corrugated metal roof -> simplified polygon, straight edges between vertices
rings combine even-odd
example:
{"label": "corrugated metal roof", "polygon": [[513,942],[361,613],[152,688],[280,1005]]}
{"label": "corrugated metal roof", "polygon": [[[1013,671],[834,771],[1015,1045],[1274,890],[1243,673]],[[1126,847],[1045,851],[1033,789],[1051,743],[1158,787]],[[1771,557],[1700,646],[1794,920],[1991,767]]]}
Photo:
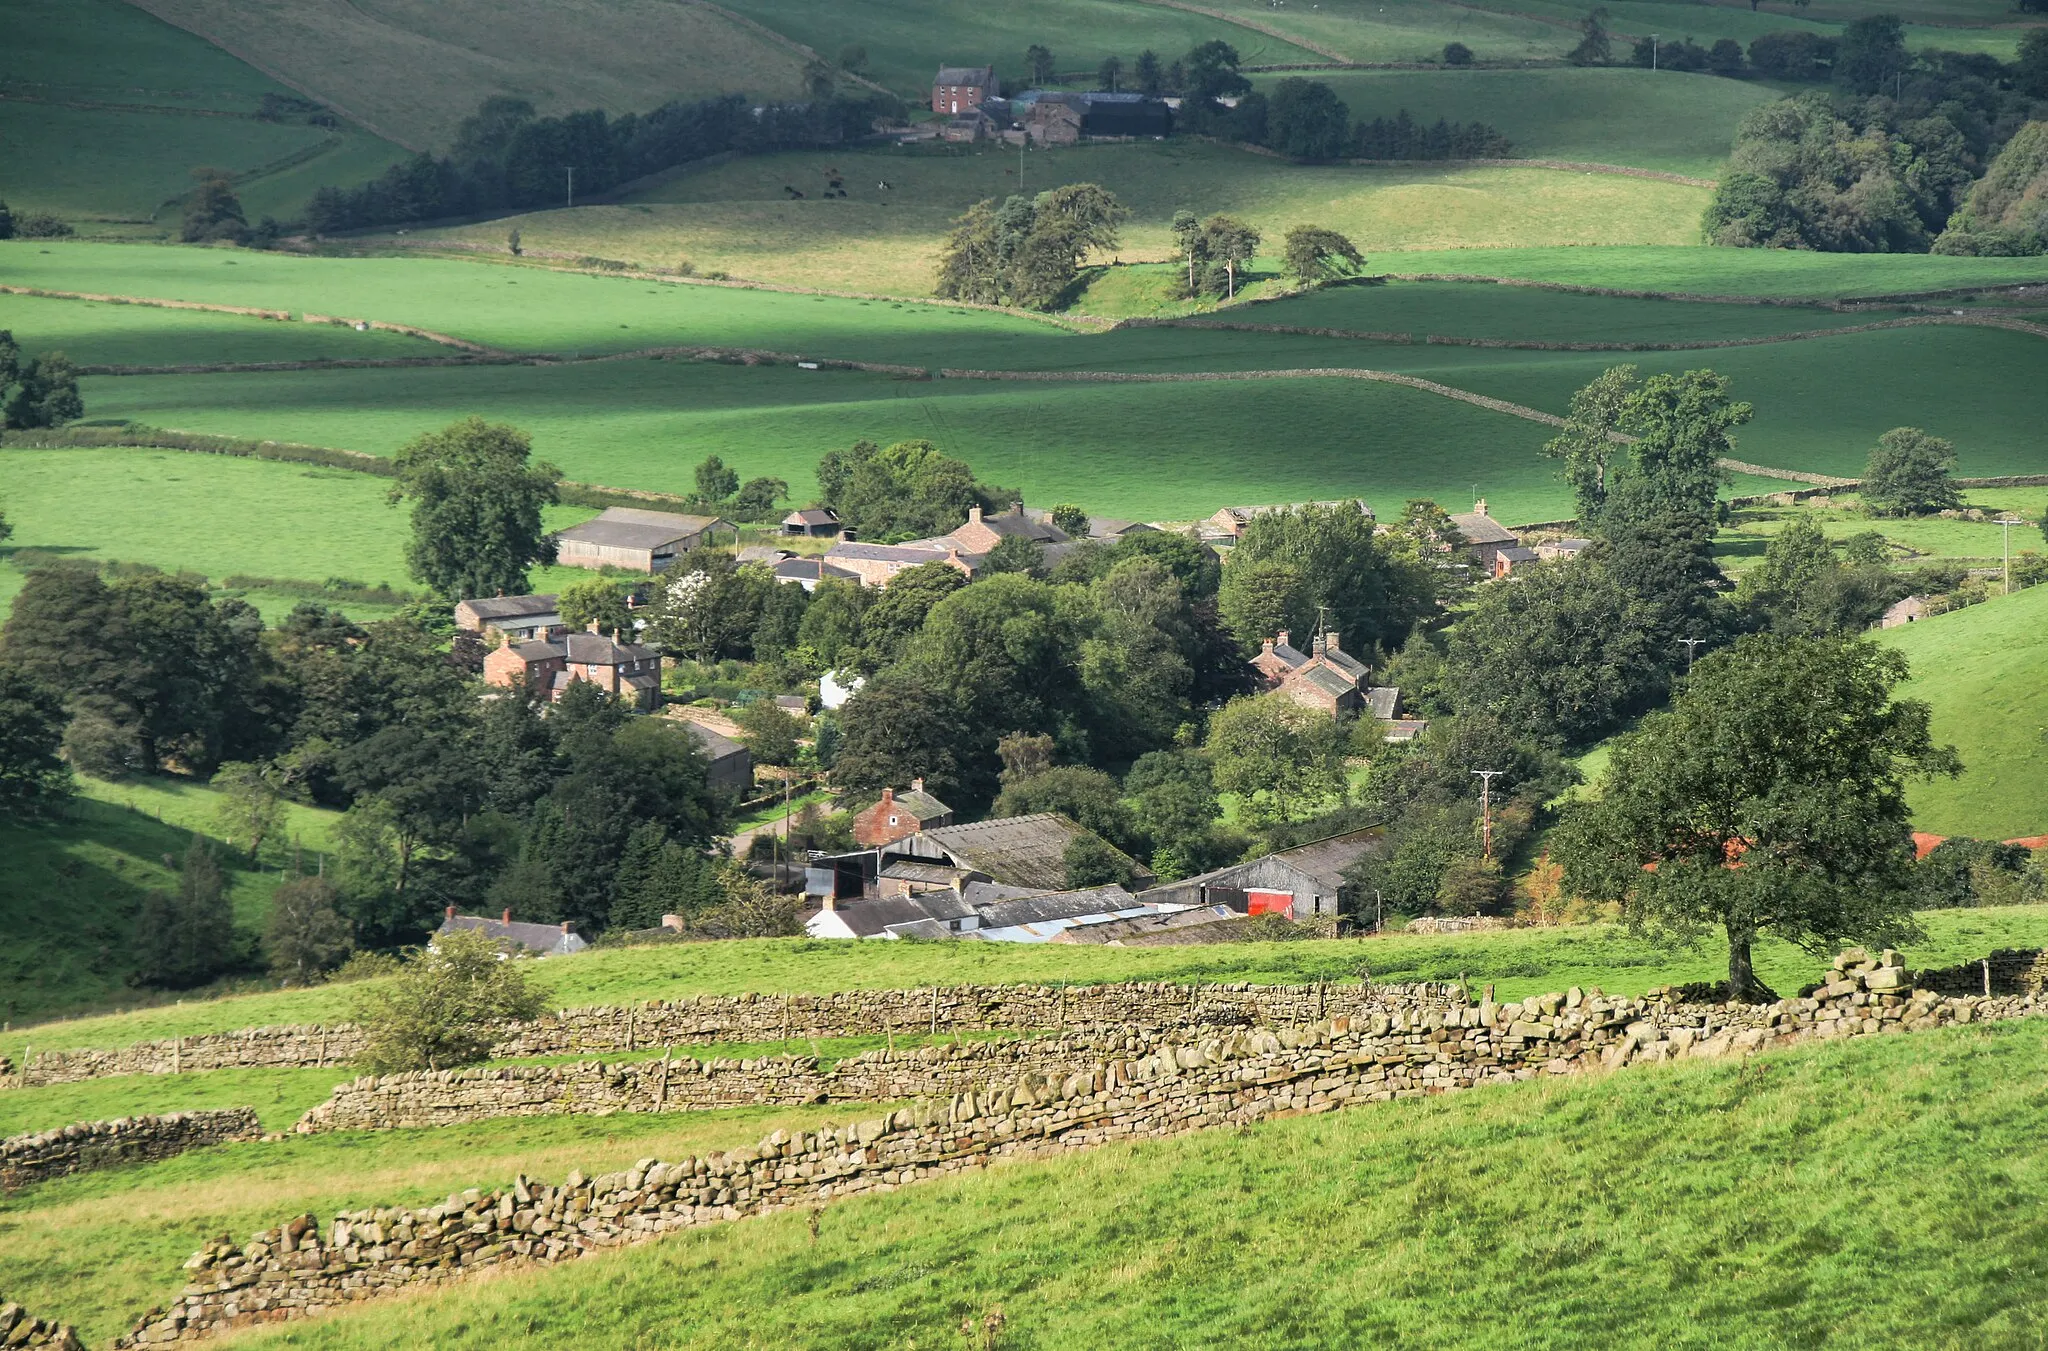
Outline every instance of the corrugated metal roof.
{"label": "corrugated metal roof", "polygon": [[999,928],[1110,913],[1141,904],[1120,886],[1112,886],[1043,894],[1003,901],[978,909],[983,928]]}
{"label": "corrugated metal roof", "polygon": [[[1091,833],[1058,813],[1039,813],[963,825],[940,827],[918,833],[903,847],[906,852],[922,853],[927,846],[985,874],[999,883],[1057,892],[1066,886],[1064,851],[1073,839]],[[1152,874],[1121,852],[1142,882]]]}
{"label": "corrugated metal roof", "polygon": [[541,594],[520,596],[471,599],[464,602],[479,619],[486,620],[545,615],[558,613],[558,594]]}
{"label": "corrugated metal roof", "polygon": [[716,525],[726,524],[718,517],[675,514],[624,508],[608,508],[597,517],[559,532],[557,539],[607,547],[630,548],[653,548],[697,535]]}

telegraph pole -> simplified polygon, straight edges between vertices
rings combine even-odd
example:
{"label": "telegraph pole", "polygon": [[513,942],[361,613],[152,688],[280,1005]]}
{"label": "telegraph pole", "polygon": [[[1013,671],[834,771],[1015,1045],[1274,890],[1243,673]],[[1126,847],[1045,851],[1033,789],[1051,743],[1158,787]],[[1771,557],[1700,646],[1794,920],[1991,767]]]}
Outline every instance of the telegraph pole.
{"label": "telegraph pole", "polygon": [[1653,72],[1658,69],[1658,45],[1659,35],[1652,33],[1653,55]]}
{"label": "telegraph pole", "polygon": [[1482,819],[1483,853],[1486,860],[1491,861],[1491,841],[1490,786],[1491,778],[1505,772],[1498,770],[1476,770],[1471,772],[1482,779]]}
{"label": "telegraph pole", "polygon": [[1708,640],[1697,638],[1684,638],[1677,641],[1686,647],[1688,652],[1688,674],[1691,671],[1696,654],[1696,647],[1703,644]]}
{"label": "telegraph pole", "polygon": [[573,209],[573,186],[574,166],[565,166],[567,177],[566,206]]}
{"label": "telegraph pole", "polygon": [[1997,523],[2004,527],[2003,588],[2003,594],[2010,595],[2011,591],[2010,566],[2011,562],[2010,531],[2013,526],[2026,524],[2024,520],[2008,515],[2000,517]]}

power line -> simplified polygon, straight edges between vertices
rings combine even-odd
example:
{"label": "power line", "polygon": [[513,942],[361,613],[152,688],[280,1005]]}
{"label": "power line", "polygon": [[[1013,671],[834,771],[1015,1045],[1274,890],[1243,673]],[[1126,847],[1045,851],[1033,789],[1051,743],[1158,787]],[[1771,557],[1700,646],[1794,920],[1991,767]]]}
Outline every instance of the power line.
{"label": "power line", "polygon": [[1486,860],[1491,861],[1492,856],[1491,849],[1490,785],[1491,778],[1506,772],[1498,770],[1475,770],[1470,772],[1482,779],[1482,819],[1483,853]]}

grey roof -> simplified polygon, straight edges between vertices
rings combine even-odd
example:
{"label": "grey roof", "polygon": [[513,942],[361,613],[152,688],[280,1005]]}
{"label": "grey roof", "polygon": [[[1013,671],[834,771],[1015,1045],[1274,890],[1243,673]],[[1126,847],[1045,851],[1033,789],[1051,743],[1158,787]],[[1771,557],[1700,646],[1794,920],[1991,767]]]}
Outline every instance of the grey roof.
{"label": "grey roof", "polygon": [[524,660],[530,662],[558,658],[563,654],[563,647],[559,644],[537,639],[510,644],[511,650]]}
{"label": "grey roof", "polygon": [[963,932],[954,930],[940,920],[927,918],[888,926],[888,931],[899,938],[926,940],[930,941],[972,939],[977,936],[971,931]]}
{"label": "grey roof", "polygon": [[654,548],[698,535],[715,526],[727,525],[720,517],[685,515],[615,507],[608,508],[597,517],[559,532],[557,539],[621,548]]}
{"label": "grey roof", "polygon": [[1369,667],[1347,652],[1333,646],[1327,646],[1322,654],[1324,659],[1351,677],[1354,683],[1361,682],[1370,675]]}
{"label": "grey roof", "polygon": [[[978,523],[1001,536],[1026,538],[1047,545],[1067,543],[1071,537],[1051,523],[1049,511],[1041,517],[1038,513],[1006,511],[993,514],[984,513]],[[939,538],[945,544],[954,544],[959,530],[976,523],[970,519],[948,535]]]}
{"label": "grey roof", "polygon": [[1345,833],[1278,853],[1270,857],[1283,861],[1324,884],[1328,891],[1335,892],[1343,882],[1343,871],[1374,848],[1382,839],[1382,833],[1377,827]]}
{"label": "grey roof", "polygon": [[788,558],[774,566],[774,573],[778,580],[789,581],[822,580],[838,580],[859,583],[860,574],[835,565],[820,557],[800,558]]}
{"label": "grey roof", "polygon": [[747,748],[742,744],[694,721],[684,720],[684,725],[703,753],[715,763],[737,754],[747,753]]}
{"label": "grey roof", "polygon": [[755,563],[775,564],[795,556],[790,551],[771,546],[755,545],[740,549],[736,555],[736,562],[740,564]]}
{"label": "grey roof", "polygon": [[773,699],[774,704],[778,707],[790,712],[802,714],[808,712],[808,700],[803,695],[775,695]]}
{"label": "grey roof", "polygon": [[1313,686],[1329,694],[1339,697],[1358,692],[1355,680],[1321,662],[1313,662],[1300,670],[1288,679]]}
{"label": "grey roof", "polygon": [[878,935],[894,926],[934,919],[927,906],[925,897],[888,897],[867,899],[836,905],[835,912],[839,918],[856,936],[865,938]]}
{"label": "grey roof", "polygon": [[[1131,533],[1156,533],[1158,528],[1149,524],[1116,518],[1092,516],[1087,516],[1087,538],[1099,540],[1112,540]],[[1048,508],[1026,508],[1026,515],[1034,521],[1050,524],[1052,513]]]}
{"label": "grey roof", "polygon": [[[1066,885],[1064,851],[1071,840],[1091,833],[1058,813],[1039,813],[925,830],[910,838],[915,845],[929,846],[1001,883],[1055,892]],[[1141,881],[1152,874],[1131,860],[1131,864]]]}
{"label": "grey roof", "polygon": [[1109,920],[1097,924],[1074,926],[1063,935],[1068,941],[1093,944],[1122,943],[1154,934],[1183,929],[1204,927],[1241,917],[1228,906],[1219,904],[1160,914],[1149,914]]}
{"label": "grey roof", "polygon": [[979,910],[1003,901],[1029,896],[1046,894],[1042,889],[1012,886],[991,882],[968,880],[961,885],[960,890],[964,900],[971,906]]}
{"label": "grey roof", "polygon": [[1389,719],[1383,738],[1389,742],[1405,742],[1414,740],[1424,732],[1428,725],[1428,719]]}
{"label": "grey roof", "polygon": [[993,66],[975,67],[941,67],[933,79],[934,85],[971,86],[986,86],[993,83]]}
{"label": "grey roof", "polygon": [[1374,718],[1384,721],[1393,719],[1398,715],[1400,692],[1398,687],[1371,687],[1365,690],[1366,708]]}
{"label": "grey roof", "polygon": [[1291,667],[1299,667],[1307,663],[1310,659],[1308,655],[1288,643],[1276,641],[1272,654],[1284,661]]}
{"label": "grey roof", "polygon": [[1591,547],[1593,541],[1587,538],[1574,537],[1556,540],[1538,547],[1562,553],[1576,553]]}
{"label": "grey roof", "polygon": [[971,874],[973,870],[953,865],[898,858],[893,860],[881,868],[878,876],[894,880],[930,883],[946,887],[952,886],[962,879],[963,874]]}
{"label": "grey roof", "polygon": [[487,621],[510,618],[536,616],[558,613],[558,594],[533,595],[471,599],[464,602],[479,619]]}
{"label": "grey roof", "polygon": [[1512,563],[1520,563],[1538,561],[1541,556],[1533,549],[1519,545],[1515,545],[1499,550],[1496,556]]}
{"label": "grey roof", "polygon": [[923,545],[889,545],[843,541],[831,547],[824,556],[828,561],[834,558],[846,558],[902,562],[914,564],[946,560],[946,549]]}
{"label": "grey roof", "polygon": [[477,931],[496,941],[512,944],[540,954],[567,954],[582,950],[589,945],[565,926],[522,922],[511,922],[479,916],[456,915],[445,918],[437,932],[462,930]]}
{"label": "grey roof", "polygon": [[1465,542],[1470,545],[1513,544],[1518,543],[1518,538],[1489,515],[1476,513],[1451,513],[1449,518],[1458,529]]}
{"label": "grey roof", "polygon": [[658,660],[659,654],[655,648],[635,643],[618,642],[606,635],[572,630],[551,646],[564,653],[569,661],[586,664],[615,665],[639,661]]}
{"label": "grey roof", "polygon": [[1072,891],[1048,893],[1002,901],[978,910],[983,929],[1002,928],[1023,924],[1078,918],[1129,909],[1141,903],[1120,886],[1109,886]]}
{"label": "grey roof", "polygon": [[838,524],[840,519],[835,509],[828,507],[815,507],[791,511],[783,519],[783,524],[799,523],[809,526]]}
{"label": "grey roof", "polygon": [[892,803],[904,813],[915,816],[920,820],[932,820],[950,813],[953,809],[929,793],[917,788],[894,793]]}

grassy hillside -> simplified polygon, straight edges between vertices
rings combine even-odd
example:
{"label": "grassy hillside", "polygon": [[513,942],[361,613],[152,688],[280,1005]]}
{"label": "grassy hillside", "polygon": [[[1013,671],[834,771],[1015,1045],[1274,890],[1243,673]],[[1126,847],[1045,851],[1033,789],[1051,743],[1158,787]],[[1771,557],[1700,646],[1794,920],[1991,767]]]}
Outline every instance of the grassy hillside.
{"label": "grassy hillside", "polygon": [[50,210],[94,231],[110,228],[93,222],[147,223],[165,202],[190,190],[190,169],[209,165],[257,178],[242,185],[253,218],[295,210],[319,183],[382,170],[398,150],[354,128],[325,130],[297,118],[270,123],[257,118],[264,95],[294,96],[293,90],[248,64],[122,0],[0,0],[0,90],[0,139],[9,149],[0,171],[0,192],[15,210]]}
{"label": "grassy hillside", "polygon": [[[1996,0],[1933,0],[1929,5],[1886,8],[1873,0],[1852,0],[1835,6],[1827,22],[1817,13],[1781,6],[1771,10],[1751,9],[1745,4],[1698,5],[1687,0],[1619,0],[1610,6],[1609,31],[1629,38],[1656,33],[1668,40],[1689,36],[1708,46],[1719,37],[1732,37],[1745,44],[1764,33],[1798,29],[1826,36],[1838,35],[1845,20],[1873,13],[1897,14],[1906,19],[1905,36],[1908,47],[1992,53],[2009,62],[2024,28],[2024,17],[2009,9],[1998,9]],[[1488,5],[1575,26],[1586,11],[1572,0],[1494,0]],[[1666,72],[1667,79],[1705,79],[1717,77]],[[1967,15],[1975,24],[1956,27],[1956,20]]]}
{"label": "grassy hillside", "polygon": [[[771,282],[928,295],[936,251],[952,219],[981,198],[1018,192],[1020,160],[1015,152],[917,148],[784,154],[750,158],[672,179],[619,206],[536,213],[507,222],[414,234],[501,247],[508,224],[517,224],[528,247],[667,265],[685,256],[698,267]],[[1184,140],[1032,151],[1021,158],[1026,192],[1078,180],[1100,182],[1132,209],[1119,254],[1125,258],[1163,258],[1170,254],[1169,220],[1178,209],[1237,214],[1275,238],[1304,221],[1344,231],[1369,249],[1693,243],[1707,194],[1701,189],[1642,179],[1541,170],[1301,166],[1227,147]],[[849,197],[827,201],[813,191],[830,169],[842,170]],[[812,195],[791,201],[786,186]]]}
{"label": "grassy hillside", "polygon": [[1484,61],[1557,60],[1577,41],[1558,24],[1526,14],[1518,4],[1482,5],[1449,5],[1427,0],[1321,0],[1305,5],[1274,6],[1266,0],[1206,0],[1203,8],[1261,28],[1315,43],[1321,48],[1356,62],[1435,62],[1447,42],[1463,41]]}
{"label": "grassy hillside", "polygon": [[[1915,558],[1960,560],[1974,567],[1996,566],[2002,559],[2005,529],[1993,521],[1946,520],[1938,518],[1874,519],[1862,514],[1856,494],[1840,494],[1829,501],[1840,504],[1821,509],[1809,505],[1744,509],[1716,538],[1715,551],[1724,568],[1739,571],[1761,560],[1771,538],[1796,519],[1813,520],[1831,540],[1840,540],[1874,530],[1893,543],[1914,551]],[[2028,519],[2040,516],[2048,488],[1968,489],[1965,501],[1993,515],[2009,512]],[[2033,526],[2015,527],[2013,546],[2015,554],[2026,548],[2040,551],[2041,539]]]}
{"label": "grassy hillside", "polygon": [[[1273,983],[1358,980],[1362,970],[1382,981],[1455,980],[1497,984],[1501,998],[1516,999],[1577,984],[1631,995],[1663,983],[1726,979],[1726,952],[1710,941],[1693,950],[1671,950],[1638,940],[1612,924],[1449,936],[1392,934],[1342,941],[1128,949],[1006,944],[859,944],[817,940],[754,940],[587,952],[572,962],[546,962],[534,973],[558,1008],[712,993],[779,992],[826,993],[843,989],[910,988],[933,984],[1092,983],[1122,980]],[[30,1036],[43,1049],[125,1045],[135,1041],[264,1025],[333,1021],[347,1016],[349,989],[333,986],[238,996],[39,1026]],[[1919,917],[1928,937],[1906,950],[1915,966],[1949,965],[2000,947],[2048,946],[2048,906],[1931,911]],[[1768,938],[1755,948],[1758,973],[1779,989],[1793,990],[1819,976],[1825,961]]]}
{"label": "grassy hillside", "polygon": [[8,329],[30,352],[62,352],[79,365],[136,365],[444,357],[452,354],[443,346],[392,332],[319,324],[291,323],[198,311],[0,294],[0,329]]}
{"label": "grassy hillside", "polygon": [[491,95],[527,98],[546,114],[600,107],[609,113],[645,112],[670,99],[742,91],[763,99],[800,93],[803,56],[706,6],[669,4],[654,0],[393,0],[361,5],[331,0],[149,0],[146,8],[311,91],[383,135],[410,147],[445,149],[458,122]]}
{"label": "grassy hillside", "polygon": [[1530,280],[1568,285],[1712,295],[1841,299],[2022,283],[2048,283],[2048,262],[2038,258],[1988,259],[1911,254],[1858,255],[1786,250],[1621,246],[1595,250],[1564,248],[1411,250],[1377,255],[1377,266],[1391,272],[1462,274]]}
{"label": "grassy hillside", "polygon": [[[0,824],[0,855],[8,861],[0,883],[0,924],[14,937],[0,958],[0,1019],[14,1022],[135,1000],[125,981],[138,963],[132,921],[144,892],[176,886],[175,861],[182,861],[194,833],[213,836],[215,795],[200,785],[151,779],[116,785],[81,778],[81,792],[67,820],[52,826],[30,827]],[[240,942],[251,947],[265,920],[279,862],[293,837],[313,849],[325,848],[333,813],[293,807],[264,873],[246,869],[246,855],[216,844],[216,854],[228,872]]]}
{"label": "grassy hillside", "polygon": [[933,74],[940,65],[995,65],[999,78],[1020,83],[1029,77],[1023,54],[1031,44],[1044,44],[1054,52],[1058,71],[1091,75],[1106,56],[1119,54],[1128,65],[1147,47],[1168,61],[1204,41],[1218,39],[1231,43],[1248,64],[1324,60],[1306,48],[1210,16],[1128,0],[1042,0],[1029,6],[989,6],[964,0],[738,0],[725,6],[834,60],[847,46],[863,47],[868,57],[863,72],[914,102],[928,101]]}
{"label": "grassy hillside", "polygon": [[2048,833],[2048,588],[2035,588],[1879,634],[1877,639],[1911,659],[1916,676],[1904,692],[1933,706],[1936,739],[1957,745],[1966,768],[1962,778],[1921,784],[1910,791],[1916,826],[1935,833],[2010,838]]}
{"label": "grassy hillside", "polygon": [[[1306,76],[1328,84],[1347,105],[1354,120],[1395,117],[1403,108],[1422,123],[1482,121],[1508,138],[1516,157],[1593,161],[1712,178],[1729,154],[1737,126],[1748,109],[1781,96],[1770,86],[1728,79],[1680,78],[1638,69],[1565,68],[1512,70],[1356,71],[1309,72]],[[1258,81],[1266,89],[1286,75],[1274,74]]]}
{"label": "grassy hillside", "polygon": [[[2037,1086],[2048,1056],[2035,1028],[2005,1025],[1802,1048],[1743,1064],[1704,1062],[1534,1083],[1104,1149],[836,1203],[823,1210],[815,1242],[798,1212],[698,1231],[545,1271],[521,1271],[244,1336],[237,1345],[318,1347],[651,1346],[949,1346],[962,1319],[1002,1306],[1005,1347],[1237,1345],[1300,1348],[1382,1341],[1443,1346],[2015,1346],[2040,1317],[2041,1177],[2016,1164],[2048,1146]],[[547,1179],[734,1145],[822,1118],[817,1111],[505,1123],[379,1139],[374,1150],[341,1135],[249,1146],[42,1186],[0,1212],[0,1275],[14,1297],[77,1319],[97,1338],[177,1289],[179,1260],[204,1236],[349,1204],[426,1201],[467,1185],[500,1185],[518,1170]],[[1843,1201],[1882,1177],[1883,1203]]]}

